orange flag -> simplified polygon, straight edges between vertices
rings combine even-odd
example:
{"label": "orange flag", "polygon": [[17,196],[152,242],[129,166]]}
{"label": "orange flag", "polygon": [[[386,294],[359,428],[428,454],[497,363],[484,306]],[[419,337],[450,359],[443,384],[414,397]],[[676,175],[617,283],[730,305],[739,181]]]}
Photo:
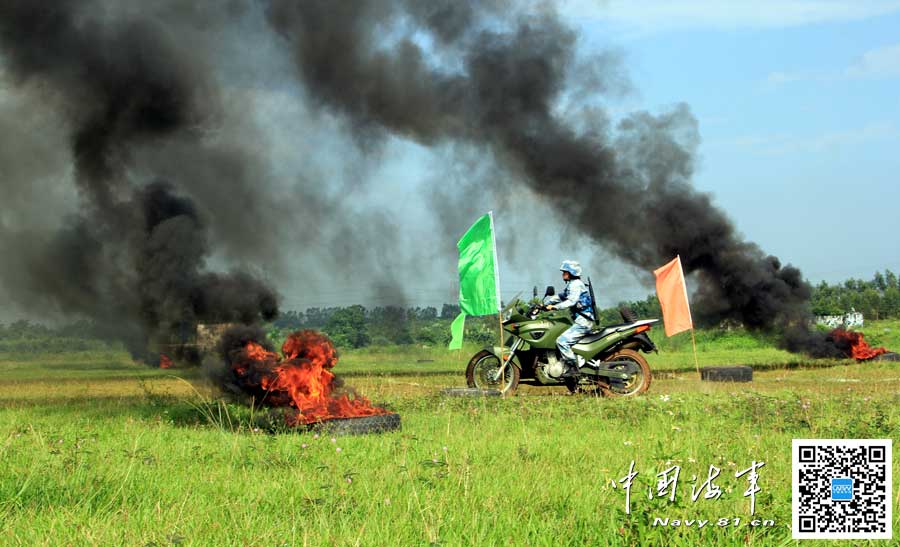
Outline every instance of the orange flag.
{"label": "orange flag", "polygon": [[693,328],[692,319],[687,296],[687,292],[680,257],[676,256],[672,261],[653,271],[656,278],[656,291],[662,310],[666,335],[671,336],[677,333]]}

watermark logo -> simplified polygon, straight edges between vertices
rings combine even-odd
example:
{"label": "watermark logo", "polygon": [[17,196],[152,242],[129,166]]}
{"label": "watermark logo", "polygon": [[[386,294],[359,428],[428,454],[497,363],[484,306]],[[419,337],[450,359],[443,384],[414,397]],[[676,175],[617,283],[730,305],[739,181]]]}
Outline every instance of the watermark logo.
{"label": "watermark logo", "polygon": [[852,478],[831,478],[831,499],[835,501],[851,501],[853,497],[853,482]]}

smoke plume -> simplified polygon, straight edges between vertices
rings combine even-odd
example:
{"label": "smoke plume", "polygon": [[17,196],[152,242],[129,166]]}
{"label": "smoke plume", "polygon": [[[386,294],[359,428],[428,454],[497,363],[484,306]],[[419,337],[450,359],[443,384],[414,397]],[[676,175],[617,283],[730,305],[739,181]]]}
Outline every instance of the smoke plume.
{"label": "smoke plume", "polygon": [[[368,287],[402,304],[404,272],[419,272],[434,252],[427,241],[409,253],[391,206],[379,210],[345,197],[378,190],[366,187],[365,171],[393,141],[412,142],[451,162],[474,166],[471,180],[434,180],[425,203],[441,231],[432,242],[453,242],[470,220],[474,199],[483,194],[521,196],[552,210],[566,233],[583,236],[637,269],[648,271],[679,255],[699,286],[694,304],[705,323],[735,320],[755,329],[797,328],[790,344],[806,347],[809,289],[799,271],[744,240],[722,210],[691,186],[698,135],[697,123],[686,104],[659,115],[639,111],[614,122],[604,106],[627,86],[617,54],[583,55],[576,35],[548,5],[531,3],[381,0],[351,2],[274,0],[183,3],[163,0],[133,9],[102,0],[43,2],[0,0],[0,80],[20,101],[5,114],[0,104],[0,129],[25,112],[53,113],[61,128],[49,134],[62,150],[43,144],[29,147],[54,158],[45,165],[70,164],[78,211],[54,223],[35,223],[9,212],[0,216],[0,253],[18,258],[0,265],[2,289],[22,306],[89,316],[138,353],[149,337],[175,334],[199,321],[257,321],[277,313],[275,292],[253,274],[255,264],[278,272],[283,259],[280,243],[288,240],[309,269],[320,268],[329,281],[346,283],[348,269],[369,277]],[[342,185],[312,168],[285,175],[266,153],[279,143],[269,142],[253,120],[254,101],[233,102],[224,90],[233,80],[270,80],[315,116],[331,119],[350,140],[321,146],[321,153],[344,167]],[[31,184],[57,186],[41,168],[0,152],[4,164],[4,193],[24,202]],[[235,54],[252,44],[269,44],[258,67]],[[293,127],[312,148],[322,140],[304,127]],[[230,271],[209,267],[211,257],[235,267]],[[304,253],[314,241],[327,251]]]}
{"label": "smoke plume", "polygon": [[[211,183],[186,178],[176,181],[136,180],[134,172],[152,167],[134,161],[143,147],[167,146],[190,150],[200,161],[227,154],[206,142],[202,130],[217,120],[217,90],[206,57],[210,46],[195,32],[196,13],[167,12],[177,25],[148,13],[136,17],[99,2],[62,1],[51,4],[6,0],[0,9],[0,44],[4,73],[18,90],[30,98],[29,111],[41,103],[54,110],[64,125],[66,153],[71,158],[79,208],[54,231],[7,228],[0,243],[4,257],[2,276],[5,292],[25,305],[93,318],[105,334],[123,340],[135,356],[144,356],[151,339],[164,343],[175,335],[183,339],[199,321],[253,321],[277,314],[276,294],[248,272],[216,273],[205,271],[205,261],[210,252],[207,226],[191,195]],[[242,204],[244,214],[231,216],[230,223],[250,228],[247,217],[254,212],[252,199]],[[230,179],[223,178],[216,191],[227,192],[235,182],[245,183],[238,168]],[[4,180],[4,184],[31,184],[29,180]],[[227,206],[214,213],[228,214]]]}
{"label": "smoke plume", "polygon": [[[627,117],[611,132],[596,111],[585,111],[579,121],[558,113],[557,105],[575,90],[591,87],[601,91],[615,87],[616,65],[608,56],[581,63],[576,55],[577,35],[549,11],[533,14],[513,11],[499,26],[491,9],[482,12],[455,2],[430,3],[430,10],[415,2],[342,3],[272,1],[268,20],[292,50],[298,77],[317,103],[345,117],[366,146],[393,134],[426,145],[458,140],[481,147],[520,182],[555,209],[564,222],[639,269],[650,270],[681,254],[686,271],[699,277],[698,307],[707,323],[732,318],[752,328],[769,328],[805,318],[809,289],[797,269],[786,265],[740,237],[726,215],[690,185],[698,136],[696,122],[686,104],[658,117],[642,111]],[[431,48],[419,44],[430,40]]]}

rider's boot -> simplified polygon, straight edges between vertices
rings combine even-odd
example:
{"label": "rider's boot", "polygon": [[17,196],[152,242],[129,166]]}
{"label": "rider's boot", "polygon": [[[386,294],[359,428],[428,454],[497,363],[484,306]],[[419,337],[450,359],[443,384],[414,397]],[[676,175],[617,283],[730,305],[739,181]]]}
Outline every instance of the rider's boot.
{"label": "rider's boot", "polygon": [[565,363],[566,369],[560,377],[563,378],[577,378],[580,374],[579,369],[575,361],[570,361],[566,360]]}

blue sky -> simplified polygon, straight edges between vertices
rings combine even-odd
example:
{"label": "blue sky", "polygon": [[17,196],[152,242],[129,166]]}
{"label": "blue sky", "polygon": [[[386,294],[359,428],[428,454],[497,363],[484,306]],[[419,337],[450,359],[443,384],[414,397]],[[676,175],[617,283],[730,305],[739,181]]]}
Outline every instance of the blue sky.
{"label": "blue sky", "polygon": [[712,193],[747,238],[802,270],[810,280],[838,281],[851,276],[867,278],[882,268],[900,269],[900,246],[894,240],[900,229],[900,176],[900,2],[788,1],[742,3],[710,0],[678,2],[568,2],[566,14],[581,30],[585,51],[610,47],[620,50],[635,91],[623,101],[622,109],[660,111],[679,101],[687,102],[698,119],[702,140],[694,186]]}

